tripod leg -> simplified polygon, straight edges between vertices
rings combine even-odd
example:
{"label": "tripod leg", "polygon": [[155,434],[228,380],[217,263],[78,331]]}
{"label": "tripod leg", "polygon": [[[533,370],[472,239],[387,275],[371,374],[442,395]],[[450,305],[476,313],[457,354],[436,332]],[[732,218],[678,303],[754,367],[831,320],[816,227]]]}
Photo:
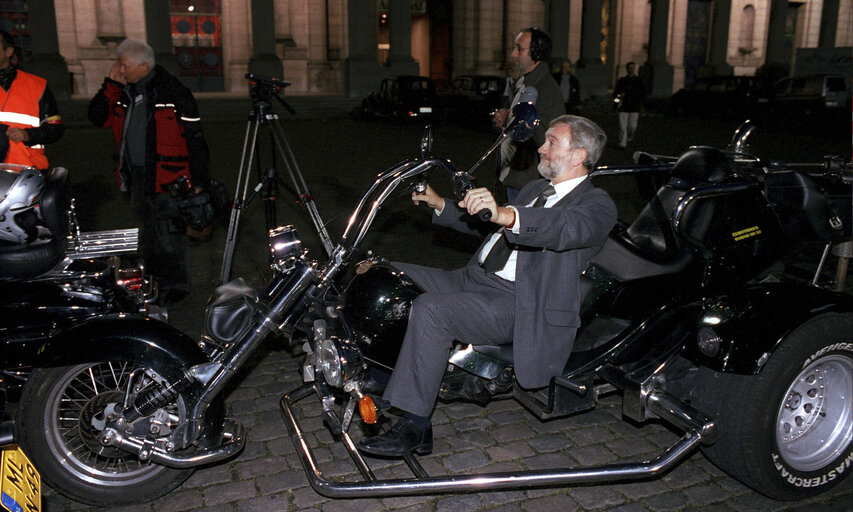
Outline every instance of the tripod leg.
{"label": "tripod leg", "polygon": [[[245,204],[252,158],[255,151],[259,122],[256,118],[250,118],[246,130],[235,192],[235,198],[232,208],[224,251],[219,283],[223,284],[229,280],[241,212]],[[242,196],[238,199],[237,194],[242,184]],[[251,146],[249,146],[249,138],[252,133]],[[251,148],[247,159],[247,148]]]}
{"label": "tripod leg", "polygon": [[286,137],[276,117],[271,124],[275,135],[276,146],[284,161],[294,185],[294,187],[308,210],[310,216],[315,228],[328,255],[331,255],[334,249],[334,244],[332,244],[329,234],[310,193]]}

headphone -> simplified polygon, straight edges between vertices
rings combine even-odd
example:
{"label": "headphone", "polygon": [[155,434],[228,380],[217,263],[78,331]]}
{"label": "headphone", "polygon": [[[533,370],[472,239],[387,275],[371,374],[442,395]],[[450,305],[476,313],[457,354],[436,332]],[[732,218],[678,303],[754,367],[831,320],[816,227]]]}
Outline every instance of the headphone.
{"label": "headphone", "polygon": [[529,27],[522,30],[522,32],[531,32],[531,39],[529,52],[531,59],[535,62],[549,60],[552,48],[552,41],[549,35],[537,27]]}

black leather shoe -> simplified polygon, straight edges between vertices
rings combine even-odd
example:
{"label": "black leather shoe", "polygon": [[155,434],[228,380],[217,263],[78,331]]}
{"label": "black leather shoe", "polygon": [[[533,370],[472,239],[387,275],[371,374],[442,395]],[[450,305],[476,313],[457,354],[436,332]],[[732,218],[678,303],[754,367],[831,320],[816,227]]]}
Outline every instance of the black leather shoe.
{"label": "black leather shoe", "polygon": [[358,442],[358,449],[366,454],[383,457],[399,458],[412,453],[420,455],[426,455],[432,452],[433,446],[433,435],[431,425],[424,429],[418,427],[405,417],[399,420],[385,433],[372,437],[363,439]]}

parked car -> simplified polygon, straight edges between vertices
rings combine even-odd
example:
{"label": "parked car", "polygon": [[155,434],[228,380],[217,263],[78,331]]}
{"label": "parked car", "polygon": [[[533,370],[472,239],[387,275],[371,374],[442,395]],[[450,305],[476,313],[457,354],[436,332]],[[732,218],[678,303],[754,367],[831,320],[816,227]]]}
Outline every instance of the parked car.
{"label": "parked car", "polygon": [[378,93],[372,93],[363,100],[360,108],[357,113],[361,116],[371,118],[388,118],[400,121],[408,119],[423,118],[431,119],[440,117],[440,105],[433,81],[429,77],[417,76],[391,76],[382,80]]}
{"label": "parked car", "polygon": [[721,116],[725,117],[751,115],[757,103],[757,86],[754,76],[728,76],[718,75],[699,78],[687,87],[680,89],[669,100],[668,109],[671,114],[681,116]]}
{"label": "parked car", "polygon": [[440,93],[446,118],[451,121],[468,126],[491,126],[491,115],[493,111],[499,108],[501,104],[505,81],[504,77],[492,75],[463,75],[454,79],[450,88]]}
{"label": "parked car", "polygon": [[776,82],[769,98],[762,100],[766,107],[768,112],[772,114],[794,114],[804,115],[839,112],[846,112],[848,115],[851,108],[851,77],[846,77],[842,75],[824,75],[799,76],[786,78]]}

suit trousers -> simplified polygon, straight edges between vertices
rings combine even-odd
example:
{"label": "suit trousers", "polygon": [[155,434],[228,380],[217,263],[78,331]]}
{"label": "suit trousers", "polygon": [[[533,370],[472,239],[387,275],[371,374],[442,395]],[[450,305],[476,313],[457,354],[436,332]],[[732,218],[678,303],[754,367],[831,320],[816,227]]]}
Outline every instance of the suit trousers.
{"label": "suit trousers", "polygon": [[471,265],[459,270],[449,271],[409,264],[393,263],[426,291],[413,301],[407,329],[402,347],[383,398],[397,408],[419,416],[430,416],[436,400],[454,341],[479,345],[499,345],[512,343],[515,311],[515,283],[485,272],[480,266]]}

